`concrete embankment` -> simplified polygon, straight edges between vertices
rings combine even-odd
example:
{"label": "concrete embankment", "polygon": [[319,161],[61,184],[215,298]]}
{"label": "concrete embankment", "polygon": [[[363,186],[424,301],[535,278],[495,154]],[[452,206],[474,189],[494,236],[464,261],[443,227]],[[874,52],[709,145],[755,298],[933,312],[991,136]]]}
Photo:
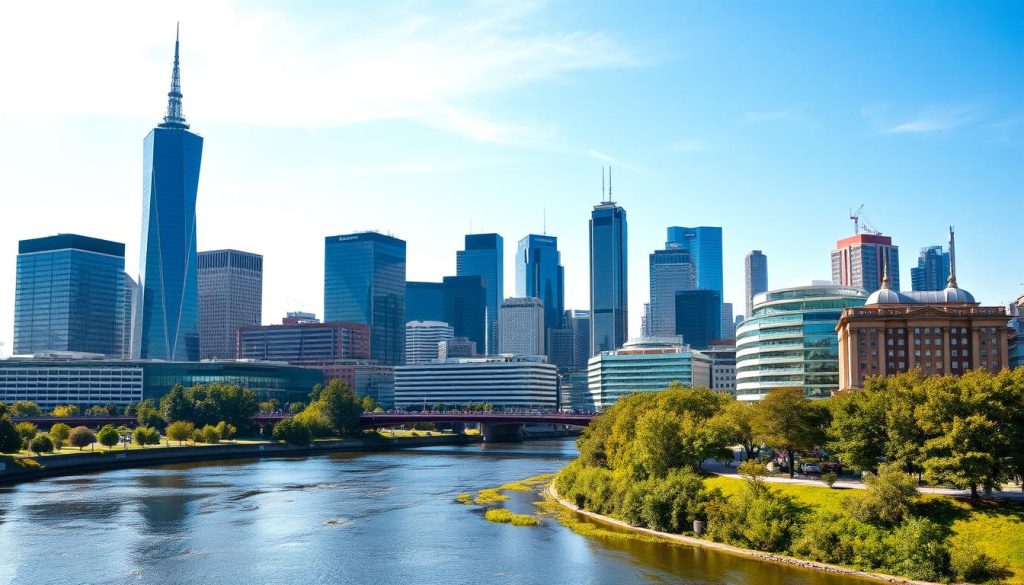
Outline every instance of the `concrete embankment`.
{"label": "concrete embankment", "polygon": [[436,445],[457,445],[481,442],[480,436],[466,435],[429,436],[394,439],[348,439],[333,441],[320,441],[307,446],[300,446],[272,443],[221,444],[205,446],[159,447],[142,449],[95,451],[28,458],[39,463],[41,467],[23,468],[7,460],[4,470],[0,471],[0,484],[15,483],[48,477],[120,468],[142,467],[166,464],[244,458],[283,457],[297,457],[337,452],[385,451],[405,448]]}

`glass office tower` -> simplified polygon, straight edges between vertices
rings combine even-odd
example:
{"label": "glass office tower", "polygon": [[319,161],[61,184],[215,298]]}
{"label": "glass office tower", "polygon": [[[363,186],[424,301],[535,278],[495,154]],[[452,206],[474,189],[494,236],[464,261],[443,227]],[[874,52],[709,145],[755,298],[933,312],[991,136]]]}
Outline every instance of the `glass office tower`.
{"label": "glass office tower", "polygon": [[442,283],[436,282],[408,281],[406,285],[406,323],[414,321],[431,321],[444,322],[444,288]]}
{"label": "glass office tower", "polygon": [[950,261],[949,252],[945,251],[941,245],[934,245],[920,249],[920,255],[916,267],[911,268],[912,286],[912,291],[938,291],[946,288],[949,275],[949,269]]}
{"label": "glass office tower", "polygon": [[488,324],[493,321],[487,311],[487,293],[483,276],[448,276],[443,278],[444,321],[453,327],[455,337],[464,337],[474,342],[478,350],[485,346],[487,336]]}
{"label": "glass office tower", "polygon": [[647,320],[647,334],[651,336],[673,336],[677,334],[675,312],[675,293],[680,290],[695,289],[695,270],[690,252],[678,246],[674,245],[665,250],[657,250],[649,255],[649,277],[650,299]]}
{"label": "glass office tower", "polygon": [[400,239],[372,232],[325,237],[324,322],[341,321],[364,324],[370,327],[371,358],[384,365],[400,365],[404,364],[406,311],[406,242]]}
{"label": "glass office tower", "polygon": [[121,339],[124,311],[124,244],[72,234],[61,234],[55,236],[19,241],[15,297],[14,354],[29,354],[50,351],[72,351],[102,354],[111,358],[120,357]]}
{"label": "glass office tower", "polygon": [[721,339],[721,300],[718,291],[702,289],[680,290],[675,293],[675,329],[678,335],[682,336],[684,343],[696,349],[701,349],[709,347],[712,341]]}
{"label": "glass office tower", "polygon": [[590,354],[595,355],[602,351],[612,351],[622,346],[628,339],[627,242],[627,223],[625,210],[611,201],[606,201],[593,208],[589,230],[590,288],[591,315],[590,324]]}
{"label": "glass office tower", "polygon": [[722,227],[701,226],[692,228],[675,226],[667,228],[667,238],[666,247],[676,245],[690,252],[694,266],[696,279],[695,288],[717,291],[719,298],[718,313],[716,318],[720,323],[722,309],[720,304],[724,301],[723,276]]}
{"label": "glass office tower", "polygon": [[198,253],[198,278],[200,338],[200,349],[201,359],[234,359],[238,352],[238,331],[241,326],[258,325],[262,322],[263,255],[230,249],[226,250],[206,251]]}
{"label": "glass office tower", "polygon": [[457,251],[457,276],[483,276],[486,291],[487,313],[489,321],[486,346],[480,346],[481,350],[488,354],[494,354],[496,350],[496,336],[495,329],[498,317],[498,309],[505,298],[503,284],[503,239],[499,234],[492,233],[488,234],[470,234],[465,236],[465,250]]}
{"label": "glass office tower", "polygon": [[546,330],[561,327],[563,319],[564,303],[564,270],[560,263],[560,254],[557,249],[557,238],[544,235],[529,235],[519,241],[516,259],[516,296],[522,298],[533,297],[542,300],[544,311],[544,325]]}
{"label": "glass office tower", "polygon": [[173,72],[167,112],[162,123],[151,131],[144,141],[144,176],[142,237],[140,255],[140,281],[141,319],[137,319],[138,358],[174,361],[195,361],[199,359],[197,257],[196,240],[196,202],[203,144],[203,138],[191,132],[182,112],[179,69],[179,46],[176,39]]}

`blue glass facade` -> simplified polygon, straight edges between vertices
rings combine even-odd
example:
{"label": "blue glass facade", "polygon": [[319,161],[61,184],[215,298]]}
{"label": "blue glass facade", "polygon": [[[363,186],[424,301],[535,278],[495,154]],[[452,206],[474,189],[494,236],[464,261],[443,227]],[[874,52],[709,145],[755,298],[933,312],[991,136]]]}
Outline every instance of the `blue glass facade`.
{"label": "blue glass facade", "polygon": [[939,245],[921,248],[917,266],[911,269],[912,291],[939,291],[946,288],[949,275],[950,255]]}
{"label": "blue glass facade", "polygon": [[406,310],[406,241],[373,232],[325,237],[325,263],[324,308],[325,322],[342,321],[365,324],[370,327],[371,358],[385,365],[400,365],[404,363]]}
{"label": "blue glass facade", "polygon": [[457,251],[457,276],[480,276],[484,278],[484,285],[486,290],[487,312],[489,323],[486,346],[480,346],[488,355],[496,352],[494,331],[498,316],[498,309],[505,298],[503,284],[503,239],[499,234],[490,234],[470,234],[465,236],[465,250]]}
{"label": "blue glass facade", "polygon": [[442,283],[414,281],[406,282],[406,322],[417,321],[444,321],[444,288]]}
{"label": "blue glass facade", "polygon": [[544,235],[529,235],[519,241],[516,259],[516,297],[538,297],[544,305],[544,324],[546,330],[561,327],[564,309],[564,270],[560,263],[560,254],[557,249],[557,238]]}
{"label": "blue glass facade", "polygon": [[20,241],[18,254],[15,299],[14,354],[29,354],[47,351],[76,351],[102,354],[112,358],[120,357],[122,329],[124,316],[124,244],[72,234],[62,234],[56,236]]}
{"label": "blue glass facade", "polygon": [[[699,289],[714,290],[718,292],[720,299],[724,299],[723,276],[722,228],[703,226],[691,228],[674,226],[667,228],[667,247],[676,245],[690,252],[694,265],[696,278],[695,287]],[[718,320],[721,320],[721,300],[719,300]]]}
{"label": "blue glass facade", "polygon": [[590,323],[590,354],[594,355],[602,351],[610,351],[622,346],[628,338],[627,237],[626,211],[612,202],[604,202],[593,209],[589,229],[590,291],[591,316]]}
{"label": "blue glass facade", "polygon": [[696,349],[708,348],[713,340],[721,339],[721,298],[718,291],[702,289],[676,291],[675,296],[675,333],[682,336],[685,343]]}
{"label": "blue glass facade", "polygon": [[444,317],[443,321],[452,326],[456,337],[465,337],[476,343],[478,349],[485,346],[489,320],[487,316],[487,293],[483,276],[449,276],[443,278],[444,298]]}

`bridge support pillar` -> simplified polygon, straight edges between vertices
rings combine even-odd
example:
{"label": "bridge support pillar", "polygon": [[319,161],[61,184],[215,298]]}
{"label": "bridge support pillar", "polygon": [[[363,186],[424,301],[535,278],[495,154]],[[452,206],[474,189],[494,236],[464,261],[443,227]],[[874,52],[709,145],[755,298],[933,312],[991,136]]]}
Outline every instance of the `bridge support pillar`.
{"label": "bridge support pillar", "polygon": [[524,437],[524,424],[481,424],[481,433],[485,442],[515,442],[522,441]]}
{"label": "bridge support pillar", "polygon": [[453,434],[465,434],[465,427],[466,427],[465,423],[457,422],[451,424]]}

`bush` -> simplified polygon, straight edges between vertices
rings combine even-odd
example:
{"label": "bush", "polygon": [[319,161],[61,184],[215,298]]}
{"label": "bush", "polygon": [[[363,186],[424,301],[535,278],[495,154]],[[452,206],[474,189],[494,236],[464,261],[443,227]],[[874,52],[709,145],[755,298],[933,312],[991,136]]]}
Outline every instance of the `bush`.
{"label": "bush", "polygon": [[291,419],[301,423],[309,429],[312,438],[326,438],[334,435],[330,420],[323,411],[321,404],[318,402],[314,402],[298,414]]}
{"label": "bush", "polygon": [[863,479],[867,489],[847,499],[850,511],[854,518],[872,524],[894,525],[900,522],[909,515],[910,509],[918,497],[916,482],[913,477],[891,464],[884,464],[879,467],[878,475],[867,473]]}
{"label": "bush", "polygon": [[645,527],[656,530],[680,533],[691,530],[693,520],[704,520],[706,503],[710,498],[719,497],[716,492],[710,495],[704,487],[702,478],[691,470],[684,468],[673,471],[665,478],[630,483],[625,492],[619,511],[621,518],[631,524]]}
{"label": "bush", "polygon": [[279,441],[283,441],[289,444],[302,446],[309,445],[312,438],[310,428],[300,421],[295,418],[281,420],[275,425],[273,431],[273,438]]}
{"label": "bush", "polygon": [[108,450],[118,444],[121,436],[117,429],[110,425],[106,425],[100,429],[96,435],[96,437],[100,443],[108,448]]}
{"label": "bush", "polygon": [[884,535],[882,530],[851,518],[847,515],[819,512],[802,524],[799,535],[795,538],[790,551],[797,556],[821,562],[849,565],[868,570],[882,567],[886,560],[885,548],[882,543]]}
{"label": "bush", "polygon": [[930,581],[939,581],[949,574],[950,566],[950,553],[945,543],[946,535],[942,527],[931,520],[911,517],[891,532],[885,540],[886,546],[890,551],[891,561],[888,567],[898,574],[914,579]]}
{"label": "bush", "polygon": [[149,445],[156,445],[160,443],[160,433],[156,428],[141,426],[135,429],[132,435],[133,441],[136,445],[144,446]]}
{"label": "bush", "polygon": [[31,440],[38,434],[38,430],[37,425],[29,422],[20,422],[16,424],[15,428],[22,441],[22,444],[25,448]]}
{"label": "bush", "polygon": [[950,558],[950,568],[956,580],[969,583],[982,583],[1000,580],[1010,576],[1008,569],[989,555],[979,550],[972,542],[959,542],[951,547]]}
{"label": "bush", "polygon": [[713,540],[753,549],[769,552],[782,552],[788,548],[794,536],[795,521],[798,515],[797,504],[789,497],[778,494],[769,489],[752,487],[742,491],[729,499],[710,499],[706,506],[708,525],[707,536]]}
{"label": "bush", "polygon": [[44,453],[49,453],[53,452],[54,448],[53,442],[47,434],[39,434],[30,441],[28,446],[31,451],[37,455]]}
{"label": "bush", "polygon": [[52,416],[57,417],[68,417],[77,416],[80,412],[78,405],[57,405],[51,412]]}
{"label": "bush", "polygon": [[72,446],[78,447],[81,451],[84,446],[89,446],[96,442],[97,437],[90,429],[84,426],[80,426],[71,430],[68,440],[69,444]]}
{"label": "bush", "polygon": [[178,441],[180,446],[183,441],[191,439],[195,431],[195,427],[193,423],[185,421],[176,421],[169,424],[166,429],[166,435],[168,439]]}
{"label": "bush", "polygon": [[238,429],[235,426],[224,421],[220,421],[216,426],[217,432],[221,440],[231,440],[235,438]]}
{"label": "bush", "polygon": [[18,433],[15,426],[7,415],[7,408],[4,404],[0,403],[0,453],[16,453],[21,449],[22,443],[21,437]]}
{"label": "bush", "polygon": [[822,473],[820,477],[821,481],[825,483],[830,489],[838,479],[837,473],[833,472],[825,472],[827,473]]}
{"label": "bush", "polygon": [[221,437],[216,427],[212,425],[206,425],[199,431],[201,435],[201,442],[209,444],[214,444],[219,443]]}
{"label": "bush", "polygon": [[68,439],[72,429],[67,425],[63,423],[57,423],[50,428],[49,435],[56,449],[59,450]]}

